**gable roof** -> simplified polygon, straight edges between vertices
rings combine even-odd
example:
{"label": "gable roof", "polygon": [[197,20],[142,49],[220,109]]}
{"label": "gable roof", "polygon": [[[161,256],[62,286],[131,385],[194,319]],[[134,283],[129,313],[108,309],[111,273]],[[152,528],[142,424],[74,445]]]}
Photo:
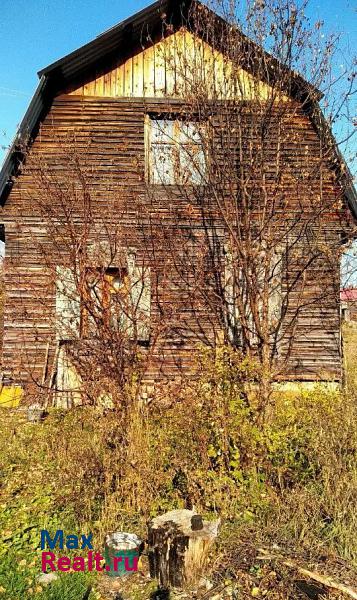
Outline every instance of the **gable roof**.
{"label": "gable roof", "polygon": [[[25,155],[26,145],[34,136],[44,115],[49,108],[54,96],[69,87],[72,82],[82,78],[94,68],[106,67],[110,61],[127,52],[128,47],[141,46],[146,37],[162,32],[163,22],[179,27],[186,22],[189,9],[194,5],[203,8],[213,16],[218,27],[226,28],[228,23],[201,4],[200,0],[158,0],[145,9],[116,25],[85,45],[39,71],[40,82],[32,99],[6,157],[0,172],[0,204],[4,205]],[[330,129],[324,119],[318,104],[322,94],[299,75],[294,73],[291,82],[290,95],[304,102],[311,118],[320,134],[326,138],[330,146],[333,145],[337,163],[339,164],[348,184],[345,195],[353,216],[357,219],[357,193],[352,183],[352,178],[347,166],[338,150]],[[254,57],[241,66],[250,72],[254,72],[254,60],[263,54],[265,59],[266,73],[266,83],[273,81],[279,62],[239,31],[239,42],[245,49],[254,51],[243,53],[248,57]]]}
{"label": "gable roof", "polygon": [[181,25],[183,15],[187,13],[192,0],[175,1],[171,0],[159,0],[101,34],[93,40],[38,72],[38,76],[55,76],[60,78],[65,85],[69,83],[74,79],[84,74],[86,70],[90,71],[94,65],[106,64],[111,57],[117,58],[124,43],[127,50],[128,45],[141,44],[146,32],[152,34],[155,29],[162,29],[163,16],[174,25]]}

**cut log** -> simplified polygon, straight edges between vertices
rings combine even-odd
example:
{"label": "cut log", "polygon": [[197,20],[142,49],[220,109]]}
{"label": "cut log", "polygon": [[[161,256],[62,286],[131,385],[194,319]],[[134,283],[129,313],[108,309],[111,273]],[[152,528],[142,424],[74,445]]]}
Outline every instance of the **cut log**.
{"label": "cut log", "polygon": [[161,586],[165,588],[173,587],[180,588],[191,587],[198,583],[202,575],[207,559],[209,550],[218,533],[219,521],[205,521],[194,511],[183,509],[169,512],[152,520],[149,525],[148,536],[150,576],[158,579]]}

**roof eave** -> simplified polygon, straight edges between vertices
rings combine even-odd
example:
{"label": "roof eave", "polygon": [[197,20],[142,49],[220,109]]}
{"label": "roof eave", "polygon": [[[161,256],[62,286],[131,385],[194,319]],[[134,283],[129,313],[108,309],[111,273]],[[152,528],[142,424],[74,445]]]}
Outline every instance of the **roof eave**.
{"label": "roof eave", "polygon": [[45,67],[38,72],[38,76],[41,77],[47,75],[56,70],[58,70],[68,63],[77,59],[81,60],[81,57],[86,56],[88,50],[93,48],[96,45],[101,46],[104,40],[112,38],[126,27],[136,21],[139,21],[143,18],[154,13],[159,9],[163,11],[168,3],[168,0],[158,0],[133,16],[132,16],[121,22],[99,35],[94,39],[58,60]]}
{"label": "roof eave", "polygon": [[2,207],[5,203],[8,195],[11,190],[13,183],[13,177],[17,174],[18,168],[27,146],[37,126],[42,113],[46,108],[48,100],[48,95],[47,91],[48,85],[48,78],[42,76],[26,112],[18,128],[15,136],[6,156],[0,172],[0,203]]}
{"label": "roof eave", "polygon": [[[179,3],[174,0],[158,0],[151,5],[105,32],[92,41],[43,69],[39,72],[40,82],[33,97],[5,159],[0,174],[0,204],[4,204],[13,183],[13,179],[23,158],[23,153],[29,141],[33,138],[42,116],[52,99],[55,93],[63,89],[70,78],[80,70],[87,68],[95,63],[98,58],[102,59],[110,54],[118,45],[120,41],[120,34],[126,34],[126,28],[133,24],[142,25],[153,23],[163,12],[168,11],[172,8],[172,14],[170,18],[175,18],[184,11],[188,10],[192,3],[201,4],[198,0],[183,0]],[[323,95],[312,85],[307,82],[297,73],[292,92],[307,106],[316,106]],[[347,183],[345,195],[353,216],[357,221],[357,193],[347,166],[342,156],[336,147],[338,161],[343,167]],[[312,111],[318,114],[317,121],[325,127],[320,107],[318,111]],[[216,14],[217,19],[223,23],[223,19]],[[56,89],[51,85],[56,81]],[[275,62],[274,58],[270,56],[270,61]]]}
{"label": "roof eave", "polygon": [[355,187],[352,183],[347,189],[345,192],[345,196],[353,217],[356,221],[357,223],[357,192]]}

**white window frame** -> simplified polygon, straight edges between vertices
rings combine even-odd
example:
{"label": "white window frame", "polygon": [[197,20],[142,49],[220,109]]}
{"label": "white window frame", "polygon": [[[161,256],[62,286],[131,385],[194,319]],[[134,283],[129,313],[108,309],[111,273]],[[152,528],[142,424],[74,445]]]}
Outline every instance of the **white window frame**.
{"label": "white window frame", "polygon": [[[199,137],[199,129],[206,126],[194,120],[189,120],[179,116],[172,117],[168,116],[161,117],[153,115],[147,115],[145,122],[145,165],[146,181],[152,185],[181,185],[196,186],[203,185],[206,171],[206,160],[202,141]],[[167,180],[164,175],[158,175],[157,169],[153,163],[153,149],[162,146],[171,147],[172,155],[172,173],[169,173]],[[193,172],[187,178],[187,170],[182,168],[186,156],[186,161],[192,163],[192,157],[196,147],[198,159],[197,162],[200,166],[199,170],[193,166]],[[196,142],[185,133],[185,127],[195,126],[198,131],[198,138]],[[164,133],[165,123],[172,123],[172,137]],[[153,135],[162,133],[162,141],[157,140],[153,142]],[[156,125],[162,123],[162,129]]]}

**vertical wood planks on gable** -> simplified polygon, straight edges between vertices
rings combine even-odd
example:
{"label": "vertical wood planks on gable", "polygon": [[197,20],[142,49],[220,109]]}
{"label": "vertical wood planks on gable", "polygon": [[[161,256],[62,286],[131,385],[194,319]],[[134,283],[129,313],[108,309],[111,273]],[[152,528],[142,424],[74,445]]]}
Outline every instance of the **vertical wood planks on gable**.
{"label": "vertical wood planks on gable", "polygon": [[116,82],[117,84],[116,75],[116,69],[113,69],[110,73],[110,93],[112,93],[115,98],[118,94],[117,95]]}
{"label": "vertical wood planks on gable", "polygon": [[104,75],[104,86],[103,95],[105,96],[109,96],[114,92],[115,95],[115,90],[112,89],[111,84],[112,84],[111,77],[111,71],[110,71]]}
{"label": "vertical wood planks on gable", "polygon": [[172,35],[167,38],[164,45],[165,51],[165,58],[166,80],[166,95],[169,97],[175,96],[176,92],[177,61],[177,35]]}
{"label": "vertical wood planks on gable", "polygon": [[101,76],[97,77],[95,84],[95,96],[104,96],[104,76]]}
{"label": "vertical wood planks on gable", "polygon": [[165,46],[165,42],[160,42],[154,46],[154,58],[155,88],[155,97],[164,97],[166,93],[166,67]]}
{"label": "vertical wood planks on gable", "polygon": [[175,61],[173,67],[175,70],[175,88],[174,92],[178,97],[184,93],[184,88],[183,84],[185,77],[185,67],[184,40],[182,32],[178,31],[173,37],[172,44],[175,48]]}
{"label": "vertical wood planks on gable", "polygon": [[269,99],[269,85],[260,81],[255,81],[251,74],[236,66],[228,58],[201,39],[182,28],[178,31],[128,58],[106,73],[98,72],[93,74],[93,78],[69,93],[75,95],[106,97],[182,97],[189,93],[194,94],[200,90],[209,97],[228,98],[233,96],[248,99],[259,97],[265,99]]}
{"label": "vertical wood planks on gable", "polygon": [[144,50],[144,79],[145,83],[144,90],[144,96],[149,97],[155,97],[155,46],[153,46]]}
{"label": "vertical wood planks on gable", "polygon": [[132,95],[132,76],[133,78],[132,71],[132,59],[130,56],[130,58],[126,60],[124,67],[124,75],[125,79],[124,86],[124,96],[129,97],[133,96]]}
{"label": "vertical wood planks on gable", "polygon": [[133,86],[132,95],[135,97],[142,97],[144,94],[144,87],[143,64],[143,52],[136,54],[133,58]]}
{"label": "vertical wood planks on gable", "polygon": [[83,95],[86,96],[94,95],[93,93],[93,89],[95,86],[95,82],[88,82],[84,84],[82,90]]}
{"label": "vertical wood planks on gable", "polygon": [[117,79],[116,88],[116,92],[119,97],[124,96],[125,96],[125,70],[124,65],[120,65],[116,70]]}

